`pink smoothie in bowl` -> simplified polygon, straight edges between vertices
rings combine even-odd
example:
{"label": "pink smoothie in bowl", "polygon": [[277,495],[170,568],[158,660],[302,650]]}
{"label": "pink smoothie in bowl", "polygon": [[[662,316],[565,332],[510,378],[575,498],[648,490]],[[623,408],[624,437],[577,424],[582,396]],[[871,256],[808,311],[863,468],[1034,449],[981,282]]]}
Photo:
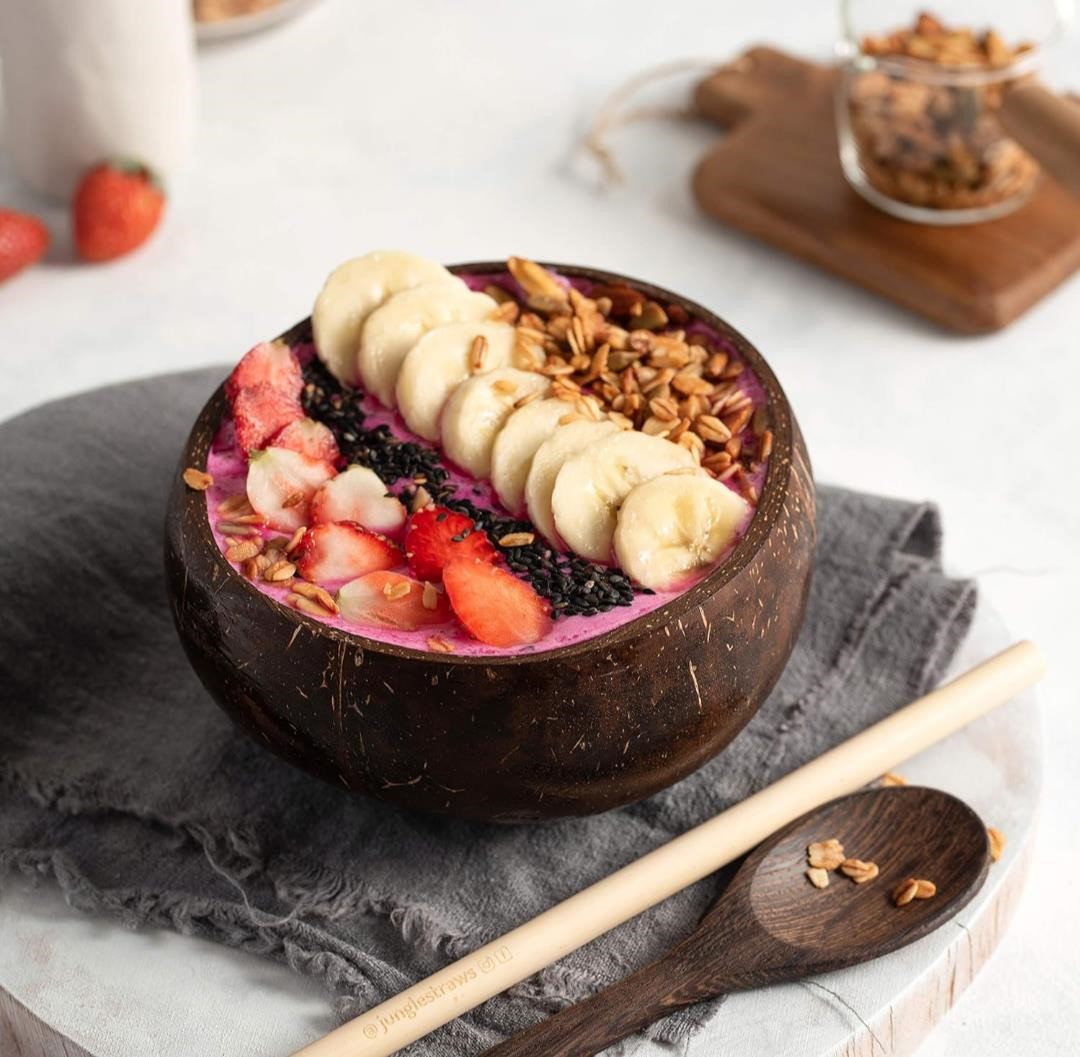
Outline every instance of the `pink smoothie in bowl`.
{"label": "pink smoothie in bowl", "polygon": [[[610,317],[634,335],[634,321],[658,306],[667,319],[651,332],[705,350],[714,377],[710,383],[721,396],[710,404],[706,395],[687,406],[688,395],[675,391],[659,377],[664,368],[643,367],[644,384],[660,383],[670,403],[656,406],[663,414],[675,413],[670,425],[676,437],[692,422],[681,412],[697,410],[696,420],[706,420],[714,403],[717,417],[738,428],[724,444],[713,433],[701,453],[717,478],[747,501],[749,511],[728,547],[712,565],[699,570],[676,591],[651,591],[636,584],[617,568],[554,550],[526,519],[515,519],[501,506],[490,483],[466,475],[443,458],[437,446],[410,432],[400,414],[381,405],[371,394],[338,383],[320,363],[310,342],[291,346],[303,368],[302,408],[307,416],[331,429],[340,452],[339,469],[356,464],[370,467],[409,511],[418,507],[417,493],[472,518],[499,552],[499,564],[532,587],[550,606],[552,624],[539,642],[507,647],[490,646],[474,638],[453,615],[443,624],[408,629],[371,622],[355,623],[329,612],[316,618],[343,632],[398,647],[466,656],[500,656],[533,654],[571,646],[613,630],[667,604],[725,561],[748,529],[755,513],[769,458],[768,401],[762,385],[726,337],[676,307],[644,302],[636,315],[615,313],[638,302],[626,291],[608,289],[583,279],[561,280],[608,309]],[[239,538],[219,526],[232,524],[229,511],[242,502],[248,470],[248,458],[237,442],[231,415],[225,414],[209,452],[206,470],[214,482],[206,491],[207,514],[217,545],[225,555]],[[459,274],[473,291],[496,292],[505,306],[511,297],[522,314],[530,312],[528,296],[509,273]],[[284,605],[296,604],[293,580],[277,583],[248,575],[254,588]],[[580,388],[609,403],[612,391],[600,396],[600,387],[616,379],[621,390],[628,367],[585,382]],[[282,533],[251,523],[240,537],[281,547]],[[533,542],[518,546],[499,545],[509,534],[534,533]],[[652,419],[649,397],[635,411],[622,402],[639,423]],[[342,585],[342,580],[319,582],[332,596]],[[646,315],[644,322],[656,322],[657,316]],[[410,573],[403,559],[399,572]]]}

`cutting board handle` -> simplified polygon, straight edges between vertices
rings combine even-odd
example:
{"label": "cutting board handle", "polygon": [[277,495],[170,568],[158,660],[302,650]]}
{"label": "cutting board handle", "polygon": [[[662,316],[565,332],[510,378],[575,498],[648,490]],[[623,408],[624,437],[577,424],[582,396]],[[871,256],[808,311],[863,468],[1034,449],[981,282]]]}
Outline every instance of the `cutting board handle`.
{"label": "cutting board handle", "polygon": [[769,47],[759,46],[750,49],[699,83],[694,94],[694,105],[700,115],[728,129],[734,128],[755,114],[764,114],[783,104],[787,93],[801,91],[800,84],[805,81],[805,63]]}

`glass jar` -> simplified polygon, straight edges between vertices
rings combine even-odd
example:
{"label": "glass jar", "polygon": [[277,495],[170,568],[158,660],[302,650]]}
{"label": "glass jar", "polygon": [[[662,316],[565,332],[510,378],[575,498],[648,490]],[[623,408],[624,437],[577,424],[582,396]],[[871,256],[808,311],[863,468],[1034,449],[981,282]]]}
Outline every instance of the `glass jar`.
{"label": "glass jar", "polygon": [[911,7],[896,0],[841,0],[842,31],[835,102],[840,160],[846,179],[859,194],[884,211],[908,220],[937,224],[973,223],[1012,213],[1028,199],[1040,177],[1036,160],[1006,134],[998,118],[1003,90],[1012,82],[1038,70],[1046,44],[1060,35],[1069,20],[1071,5],[1067,0],[1022,5],[987,2],[950,2],[940,19],[925,13],[914,16]]}

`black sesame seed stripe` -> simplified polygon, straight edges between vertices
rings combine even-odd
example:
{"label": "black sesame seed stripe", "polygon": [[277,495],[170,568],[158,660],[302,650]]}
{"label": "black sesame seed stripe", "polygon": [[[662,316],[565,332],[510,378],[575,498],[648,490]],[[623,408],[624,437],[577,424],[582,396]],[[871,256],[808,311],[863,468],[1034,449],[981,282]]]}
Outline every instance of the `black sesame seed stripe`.
{"label": "black sesame seed stripe", "polygon": [[652,594],[648,589],[637,587],[621,572],[578,557],[554,551],[538,537],[528,545],[501,548],[498,541],[511,533],[534,533],[534,527],[528,522],[499,514],[458,495],[435,449],[396,439],[386,425],[368,429],[355,392],[345,390],[314,357],[304,368],[303,407],[307,415],[331,428],[345,461],[370,467],[385,483],[403,482],[398,486],[405,499],[413,494],[418,479],[435,501],[472,519],[504,556],[508,568],[550,602],[554,616],[593,616],[620,606],[631,606],[636,593]]}

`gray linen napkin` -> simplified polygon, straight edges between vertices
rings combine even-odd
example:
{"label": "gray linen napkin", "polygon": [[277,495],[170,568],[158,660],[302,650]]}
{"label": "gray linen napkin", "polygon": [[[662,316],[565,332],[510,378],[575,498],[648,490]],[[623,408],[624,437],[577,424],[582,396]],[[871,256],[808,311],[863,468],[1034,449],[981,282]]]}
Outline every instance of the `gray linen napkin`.
{"label": "gray linen napkin", "polygon": [[[173,928],[279,959],[325,982],[346,1015],[359,1012],[715,813],[890,712],[935,683],[969,626],[975,589],[941,573],[939,517],[931,507],[821,487],[818,563],[804,632],[777,689],[729,749],[695,774],[647,801],[596,817],[537,826],[499,827],[421,817],[349,794],[294,770],[237,734],[204,692],[181,653],[164,596],[161,529],[167,490],[188,427],[223,372],[206,370],[113,387],[46,406],[0,425],[0,874],[55,877],[74,906],[125,922]],[[410,1050],[435,1057],[471,1054],[623,975],[662,952],[690,929],[718,888],[712,877],[614,931]],[[654,1038],[683,1039],[710,1011],[701,1006],[657,1025]]]}

